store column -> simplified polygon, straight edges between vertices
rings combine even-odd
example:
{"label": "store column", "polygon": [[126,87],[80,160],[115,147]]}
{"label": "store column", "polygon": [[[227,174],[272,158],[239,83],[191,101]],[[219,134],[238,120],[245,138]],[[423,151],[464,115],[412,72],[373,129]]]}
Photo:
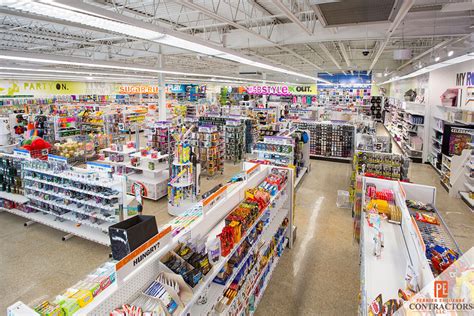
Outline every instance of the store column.
{"label": "store column", "polygon": [[[264,105],[265,106],[266,106],[267,100],[267,95],[262,95],[262,102]],[[262,73],[263,85],[266,85],[266,73]]]}
{"label": "store column", "polygon": [[[159,94],[159,98],[158,102],[159,108],[159,119],[162,120],[166,120],[166,115],[167,111],[166,106],[165,82],[165,78],[164,74],[160,72],[158,76]],[[158,66],[161,70],[163,67],[163,55],[161,52],[161,47],[160,49],[160,53],[158,56]]]}

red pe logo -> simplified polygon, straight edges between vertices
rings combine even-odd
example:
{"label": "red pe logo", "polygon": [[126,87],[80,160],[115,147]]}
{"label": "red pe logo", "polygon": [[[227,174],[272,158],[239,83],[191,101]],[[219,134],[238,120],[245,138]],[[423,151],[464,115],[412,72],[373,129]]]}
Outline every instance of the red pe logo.
{"label": "red pe logo", "polygon": [[434,296],[437,298],[447,298],[448,296],[448,281],[435,281],[434,284]]}

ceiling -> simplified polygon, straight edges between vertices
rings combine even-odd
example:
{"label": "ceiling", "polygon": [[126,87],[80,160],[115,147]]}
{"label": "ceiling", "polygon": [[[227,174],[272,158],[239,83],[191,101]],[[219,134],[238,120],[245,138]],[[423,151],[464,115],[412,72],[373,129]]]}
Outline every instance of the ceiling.
{"label": "ceiling", "polygon": [[[85,1],[63,0],[52,1],[0,0],[0,55],[25,56],[24,60],[0,59],[0,78],[26,75],[25,69],[36,69],[34,76],[61,74],[47,70],[66,71],[64,75],[73,76],[72,71],[83,71],[78,76],[98,77],[97,72],[114,79],[118,77],[152,79],[158,76],[152,69],[165,69],[179,74],[166,74],[166,77],[183,78],[185,74],[260,79],[265,75],[267,80],[287,82],[311,82],[318,72],[339,73],[370,71],[376,74],[407,72],[440,56],[444,58],[451,50],[455,56],[473,48],[474,6],[472,0],[224,0],[89,0]],[[31,9],[33,3],[57,6],[62,9],[93,17],[99,23],[70,19],[66,15]],[[394,60],[393,53],[400,49],[411,49],[411,57],[407,60]],[[64,62],[60,64],[43,61],[39,62],[26,59],[26,57],[77,61],[77,64]],[[200,46],[216,49],[224,53],[213,54],[199,53]],[[91,67],[86,65],[87,61],[127,67]],[[187,42],[186,46],[165,41],[170,36]],[[112,23],[122,22],[129,27],[125,30],[114,29]],[[158,31],[161,37],[151,36]],[[234,56],[224,59],[220,57],[230,55]]]}

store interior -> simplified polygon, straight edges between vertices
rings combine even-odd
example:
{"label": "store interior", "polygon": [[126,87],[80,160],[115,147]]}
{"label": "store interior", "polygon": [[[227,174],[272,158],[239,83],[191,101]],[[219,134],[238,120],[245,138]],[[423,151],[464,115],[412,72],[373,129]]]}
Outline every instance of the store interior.
{"label": "store interior", "polygon": [[[189,1],[9,0],[0,2],[0,312],[12,316],[132,315],[136,316],[267,315],[389,315],[405,310],[437,281],[456,271],[459,283],[467,280],[474,241],[474,74],[473,2],[460,0],[296,1]],[[452,287],[450,294],[474,293]]]}

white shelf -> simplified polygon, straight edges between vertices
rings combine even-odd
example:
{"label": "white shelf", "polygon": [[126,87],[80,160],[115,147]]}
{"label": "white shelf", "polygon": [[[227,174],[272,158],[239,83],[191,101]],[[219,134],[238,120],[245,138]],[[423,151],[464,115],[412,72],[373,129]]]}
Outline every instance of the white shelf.
{"label": "white shelf", "polygon": [[167,154],[159,155],[155,158],[151,158],[151,156],[152,155],[148,154],[145,156],[142,155],[141,152],[136,152],[132,154],[129,156],[146,160],[159,161],[167,158],[170,156]]}
{"label": "white shelf", "polygon": [[1,198],[18,203],[23,204],[28,202],[29,200],[28,198],[23,195],[10,193],[6,192],[0,192],[0,198]]}
{"label": "white shelf", "polygon": [[438,144],[442,144],[442,141],[441,141],[434,137],[432,137],[432,140],[438,143]]}
{"label": "white shelf", "polygon": [[436,127],[433,127],[433,131],[434,130],[443,134],[443,130],[440,129]]}
{"label": "white shelf", "polygon": [[470,210],[474,209],[474,199],[472,199],[469,197],[469,193],[465,192],[459,192],[460,195],[462,200],[472,209]]}
{"label": "white shelf", "polygon": [[0,208],[2,210],[18,216],[20,216],[32,221],[39,223],[67,233],[107,246],[110,246],[110,241],[108,235],[99,230],[93,228],[88,226],[77,226],[77,222],[67,221],[60,222],[62,221],[57,220],[57,216],[49,214],[43,213],[27,213],[16,209],[12,209]]}
{"label": "white shelf", "polygon": [[[102,179],[102,181],[92,181],[84,180],[77,178],[71,178],[64,174],[66,172],[59,172],[59,173],[47,170],[42,170],[25,167],[24,170],[31,171],[36,173],[40,173],[57,177],[62,178],[69,181],[82,183],[84,184],[104,187],[105,188],[109,188],[113,186],[121,184],[121,181],[113,180],[115,181],[103,181],[106,179]],[[93,173],[95,172],[88,171],[85,173]],[[70,171],[73,172],[75,171]]]}
{"label": "white shelf", "polygon": [[51,182],[46,180],[42,180],[40,179],[27,176],[25,176],[24,179],[38,182],[57,187],[82,193],[87,194],[92,196],[96,196],[109,199],[118,198],[120,197],[117,195],[106,195],[93,191],[84,190],[62,184]]}
{"label": "white shelf", "polygon": [[117,166],[122,166],[131,169],[145,171],[145,172],[160,173],[165,170],[168,170],[168,164],[160,164],[153,170],[149,169],[148,166],[144,166],[140,165],[138,166],[134,166],[129,162],[115,162],[110,160],[110,158],[106,158],[103,160],[98,160],[101,162],[112,165]]}
{"label": "white shelf", "polygon": [[[66,210],[85,215],[90,217],[99,219],[101,220],[105,220],[110,224],[100,224],[100,225],[92,223],[87,222],[85,224],[97,229],[101,229],[102,231],[107,232],[109,226],[117,221],[115,220],[113,221],[109,218],[106,220],[106,218],[100,215],[93,214],[77,209],[77,206],[73,205],[69,205],[65,206],[64,204],[59,203],[55,203],[55,202],[42,199],[33,195],[26,195],[32,200],[36,200],[43,203],[62,208],[62,209]],[[80,223],[84,223],[83,221],[70,217],[65,214],[59,215],[54,214],[55,216],[62,217],[69,220]],[[36,209],[43,212],[48,213],[48,211],[42,209],[36,206],[32,205],[28,205],[28,206]]]}
{"label": "white shelf", "polygon": [[290,157],[293,157],[294,154],[292,153],[283,153],[270,151],[258,150],[255,149],[254,152],[258,153],[267,154],[278,155]]}
{"label": "white shelf", "polygon": [[119,154],[128,155],[137,152],[137,149],[133,148],[124,147],[123,150],[123,151],[112,150],[111,148],[106,148],[101,150],[102,152],[106,152]]}
{"label": "white shelf", "polygon": [[[229,254],[225,257],[221,257],[218,263],[215,264],[210,272],[207,274],[205,279],[196,286],[193,292],[193,297],[188,303],[180,315],[186,315],[187,312],[190,312],[196,308],[202,308],[195,304],[196,301],[203,291],[206,288],[210,285],[208,296],[211,297],[216,295],[215,291],[216,292],[220,291],[221,294],[225,288],[223,285],[219,285],[214,283],[211,283],[227,262],[233,255],[248,236],[248,235],[261,219],[266,210],[264,210],[255,220],[253,224],[248,228],[245,235],[241,237],[240,241],[236,244],[233,247]],[[276,203],[282,204],[285,200],[289,196],[280,194],[286,190],[286,184],[276,195],[272,197],[270,201],[269,206],[278,199],[281,200]],[[215,230],[219,230],[220,226],[216,224]],[[191,315],[205,315],[200,313],[197,314],[191,313]],[[210,232],[209,235],[217,235]],[[278,207],[274,208],[278,210]]]}

